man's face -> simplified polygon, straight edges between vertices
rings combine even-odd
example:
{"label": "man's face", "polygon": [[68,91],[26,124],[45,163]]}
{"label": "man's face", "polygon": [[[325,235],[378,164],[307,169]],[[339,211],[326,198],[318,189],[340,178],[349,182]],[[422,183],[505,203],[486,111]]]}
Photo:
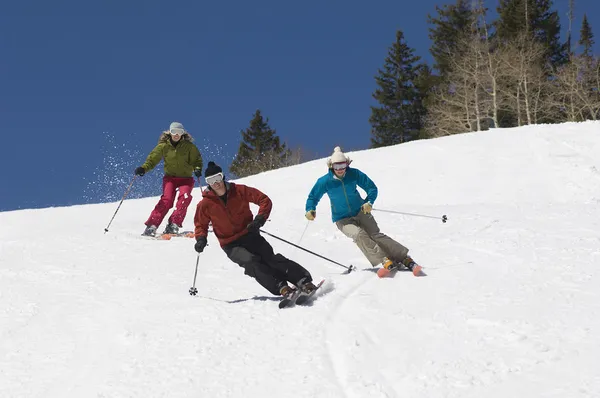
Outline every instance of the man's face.
{"label": "man's face", "polygon": [[223,173],[218,173],[216,174],[211,176],[205,177],[206,182],[211,186],[214,190],[219,191],[223,188],[224,188],[224,178]]}

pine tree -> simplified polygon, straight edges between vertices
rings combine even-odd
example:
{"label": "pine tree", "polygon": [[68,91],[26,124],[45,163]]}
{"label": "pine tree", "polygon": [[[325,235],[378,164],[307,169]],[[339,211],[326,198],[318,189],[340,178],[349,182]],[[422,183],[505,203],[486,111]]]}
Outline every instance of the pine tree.
{"label": "pine tree", "polygon": [[429,49],[435,61],[434,67],[443,78],[449,71],[451,62],[450,58],[456,53],[456,47],[460,37],[464,36],[465,32],[470,30],[476,16],[472,10],[471,5],[471,0],[456,0],[456,4],[450,5],[444,5],[442,8],[435,6],[439,17],[435,18],[428,14],[428,23],[432,25],[429,29],[429,37],[433,44]]}
{"label": "pine tree", "polygon": [[496,28],[496,39],[503,43],[509,42],[518,37],[522,32],[527,32],[538,42],[543,44],[546,48],[546,61],[550,63],[555,68],[562,65],[568,61],[568,43],[560,43],[560,32],[561,28],[558,13],[557,11],[551,11],[552,4],[552,0],[500,0],[500,4],[497,8],[499,17],[494,24]]}
{"label": "pine tree", "polygon": [[567,14],[568,16],[568,26],[566,44],[566,48],[568,53],[569,59],[571,58],[573,54],[572,45],[572,27],[575,16],[575,0],[569,0],[569,10]]}
{"label": "pine tree", "polygon": [[428,107],[432,102],[433,91],[439,80],[438,76],[434,76],[432,69],[427,64],[423,63],[418,68],[414,83],[418,95],[415,104],[416,112],[421,123],[419,127],[420,131],[418,137],[420,139],[425,139],[430,137],[425,130],[425,120],[427,116],[427,111]]}
{"label": "pine tree", "polygon": [[275,131],[268,125],[268,117],[265,121],[259,109],[254,114],[249,127],[241,132],[242,136],[238,152],[229,169],[232,173],[238,177],[243,177],[278,168],[288,165],[291,156],[291,152],[280,140]]}
{"label": "pine tree", "polygon": [[422,100],[424,96],[420,91],[416,83],[421,65],[416,64],[421,58],[414,55],[414,50],[404,42],[404,36],[402,31],[397,31],[396,40],[389,50],[385,61],[383,70],[379,70],[375,79],[379,88],[375,90],[373,97],[381,106],[371,106],[372,113],[369,121],[372,127],[371,147],[379,147],[397,144],[419,137],[425,112]]}
{"label": "pine tree", "polygon": [[593,35],[592,31],[587,19],[587,17],[584,13],[580,34],[580,38],[578,44],[582,46],[583,50],[582,54],[584,57],[591,58],[593,54],[592,53],[592,49],[594,44]]}

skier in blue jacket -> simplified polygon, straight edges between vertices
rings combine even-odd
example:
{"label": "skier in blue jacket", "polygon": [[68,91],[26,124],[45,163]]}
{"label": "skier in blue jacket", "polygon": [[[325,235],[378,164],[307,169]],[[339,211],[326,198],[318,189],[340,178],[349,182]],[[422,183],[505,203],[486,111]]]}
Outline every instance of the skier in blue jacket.
{"label": "skier in blue jacket", "polygon": [[[366,257],[373,267],[380,265],[387,269],[394,266],[406,267],[415,272],[421,269],[408,254],[408,249],[404,246],[381,232],[371,211],[378,194],[377,186],[367,175],[358,169],[350,167],[351,159],[344,154],[338,145],[327,162],[329,168],[328,173],[318,179],[308,196],[305,208],[306,212],[305,217],[312,222],[316,216],[316,207],[325,193],[330,197],[332,220],[341,232],[352,239]],[[358,191],[357,186],[363,189],[368,195],[363,199]]]}

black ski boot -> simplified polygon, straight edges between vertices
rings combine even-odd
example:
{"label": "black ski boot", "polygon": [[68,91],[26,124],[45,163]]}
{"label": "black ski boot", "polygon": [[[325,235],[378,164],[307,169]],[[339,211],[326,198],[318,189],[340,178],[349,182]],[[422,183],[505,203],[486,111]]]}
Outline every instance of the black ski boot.
{"label": "black ski boot", "polygon": [[164,234],[178,234],[179,232],[179,226],[173,223],[168,223],[164,231]]}
{"label": "black ski boot", "polygon": [[153,225],[148,225],[142,234],[142,236],[155,236],[156,234],[157,227]]}

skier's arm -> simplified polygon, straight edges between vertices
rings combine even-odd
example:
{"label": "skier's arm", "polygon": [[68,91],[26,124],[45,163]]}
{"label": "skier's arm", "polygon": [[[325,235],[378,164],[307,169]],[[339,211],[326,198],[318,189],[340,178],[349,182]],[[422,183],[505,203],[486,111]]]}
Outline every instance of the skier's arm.
{"label": "skier's arm", "polygon": [[326,181],[323,177],[319,178],[311,190],[308,196],[305,207],[305,211],[307,212],[316,210],[317,205],[323,196],[327,191]]}
{"label": "skier's arm", "polygon": [[357,182],[358,186],[364,190],[368,194],[363,203],[369,202],[372,206],[373,205],[378,195],[378,189],[374,182],[364,173],[357,169],[355,169],[358,174],[358,178]]}
{"label": "skier's arm", "polygon": [[247,201],[255,204],[259,206],[259,210],[257,215],[260,215],[264,217],[264,221],[268,219],[272,208],[272,202],[270,198],[265,194],[259,190],[255,188],[250,187],[243,185],[237,185],[236,188],[241,190],[242,197],[244,197]]}
{"label": "skier's arm", "polygon": [[190,151],[190,163],[194,166],[194,170],[195,169],[203,170],[203,160],[201,155],[200,152],[196,146],[197,145],[192,145],[192,147]]}
{"label": "skier's arm", "polygon": [[194,218],[194,222],[195,228],[194,235],[196,239],[201,236],[206,238],[208,234],[208,228],[210,221],[210,217],[206,213],[203,205],[204,201],[200,201],[196,208],[196,212]]}
{"label": "skier's arm", "polygon": [[160,143],[153,149],[147,157],[146,161],[145,162],[141,167],[143,167],[146,172],[147,172],[151,170],[162,160],[163,156],[163,150],[164,144]]}

